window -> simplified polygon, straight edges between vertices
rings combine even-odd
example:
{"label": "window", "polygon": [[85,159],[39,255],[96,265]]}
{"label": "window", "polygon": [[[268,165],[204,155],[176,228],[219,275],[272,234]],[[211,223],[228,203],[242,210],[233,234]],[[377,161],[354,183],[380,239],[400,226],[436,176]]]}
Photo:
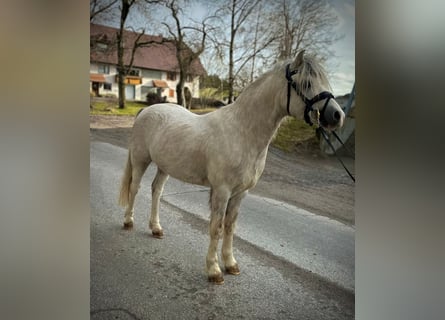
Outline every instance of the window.
{"label": "window", "polygon": [[176,92],[172,89],[169,89],[169,97],[174,97],[174,92]]}
{"label": "window", "polygon": [[186,82],[193,82],[193,76],[189,74],[187,74],[186,78]]}
{"label": "window", "polygon": [[139,78],[140,74],[140,70],[136,69],[133,69],[129,71],[128,75],[133,76],[138,76]]}
{"label": "window", "polygon": [[112,84],[110,83],[104,83],[104,90],[112,90]]}
{"label": "window", "polygon": [[167,72],[167,80],[175,81],[176,79],[176,73],[174,72]]}
{"label": "window", "polygon": [[155,70],[151,70],[143,69],[141,73],[144,78],[158,79],[162,79],[162,72],[160,71]]}
{"label": "window", "polygon": [[110,73],[110,69],[109,65],[101,64],[99,64],[98,67],[98,73],[104,74],[108,74]]}

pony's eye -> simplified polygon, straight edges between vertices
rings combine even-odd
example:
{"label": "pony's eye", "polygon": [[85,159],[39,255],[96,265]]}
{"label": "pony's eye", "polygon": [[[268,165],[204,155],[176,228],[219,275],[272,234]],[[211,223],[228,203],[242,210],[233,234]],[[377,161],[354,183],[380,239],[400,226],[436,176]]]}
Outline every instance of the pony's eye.
{"label": "pony's eye", "polygon": [[302,87],[305,89],[310,89],[311,87],[311,82],[309,81],[306,81],[302,82]]}

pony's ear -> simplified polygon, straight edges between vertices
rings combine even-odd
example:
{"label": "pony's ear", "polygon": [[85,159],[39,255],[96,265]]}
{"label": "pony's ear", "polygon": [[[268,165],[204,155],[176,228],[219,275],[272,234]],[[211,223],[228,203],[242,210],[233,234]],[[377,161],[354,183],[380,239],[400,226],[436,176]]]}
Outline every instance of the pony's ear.
{"label": "pony's ear", "polygon": [[295,59],[292,63],[291,67],[294,69],[298,68],[303,62],[303,58],[305,50],[300,50]]}

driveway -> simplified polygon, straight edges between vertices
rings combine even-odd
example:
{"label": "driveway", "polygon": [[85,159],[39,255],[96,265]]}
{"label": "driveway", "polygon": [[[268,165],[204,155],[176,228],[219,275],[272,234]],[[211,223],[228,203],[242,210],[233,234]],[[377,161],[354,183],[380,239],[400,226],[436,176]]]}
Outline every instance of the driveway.
{"label": "driveway", "polygon": [[127,153],[125,149],[111,144],[92,141],[90,150],[91,252],[91,319],[100,319],[350,319],[354,319],[354,227],[275,199],[250,194],[242,204],[234,245],[234,252],[241,268],[241,276],[225,276],[225,284],[218,286],[207,282],[204,267],[204,263],[208,242],[208,190],[171,179],[167,182],[161,205],[161,221],[166,236],[161,241],[150,236],[147,223],[151,199],[150,184],[156,168],[150,167],[143,179],[135,207],[135,229],[129,232],[122,229],[123,209],[116,204],[121,175],[124,167]]}

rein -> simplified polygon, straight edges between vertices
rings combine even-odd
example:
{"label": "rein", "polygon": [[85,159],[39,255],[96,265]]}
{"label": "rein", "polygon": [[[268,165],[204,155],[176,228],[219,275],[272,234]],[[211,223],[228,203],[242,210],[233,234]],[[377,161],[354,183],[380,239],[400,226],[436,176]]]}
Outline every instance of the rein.
{"label": "rein", "polygon": [[[348,169],[343,162],[336,152],[336,151],[329,138],[326,132],[323,127],[320,126],[316,129],[320,131],[323,137],[326,141],[339,161],[350,177],[355,183],[355,178]],[[333,134],[336,138],[349,153],[351,152],[346,148],[346,147],[340,138],[335,132],[336,131],[332,131]]]}
{"label": "rein", "polygon": [[[298,70],[290,71],[290,63],[286,67],[286,78],[288,82],[287,91],[287,113],[291,116],[290,109],[290,101],[291,87],[293,87],[297,94],[303,101],[305,103],[304,118],[305,122],[311,126],[314,125],[310,118],[309,113],[315,111],[317,112],[317,118],[318,126],[317,130],[319,130],[337,158],[352,180],[355,182],[355,178],[347,168],[341,159],[338,155],[327,134],[323,127],[320,124],[320,117],[324,117],[324,113],[328,103],[331,98],[334,99],[334,97],[331,92],[325,91],[322,92],[310,99],[303,95],[301,91],[291,77],[297,73],[298,73]],[[319,110],[314,110],[312,106],[317,102],[322,100],[327,99],[323,107],[320,112]],[[333,130],[332,132],[333,134],[346,150],[350,153],[338,135]]]}

